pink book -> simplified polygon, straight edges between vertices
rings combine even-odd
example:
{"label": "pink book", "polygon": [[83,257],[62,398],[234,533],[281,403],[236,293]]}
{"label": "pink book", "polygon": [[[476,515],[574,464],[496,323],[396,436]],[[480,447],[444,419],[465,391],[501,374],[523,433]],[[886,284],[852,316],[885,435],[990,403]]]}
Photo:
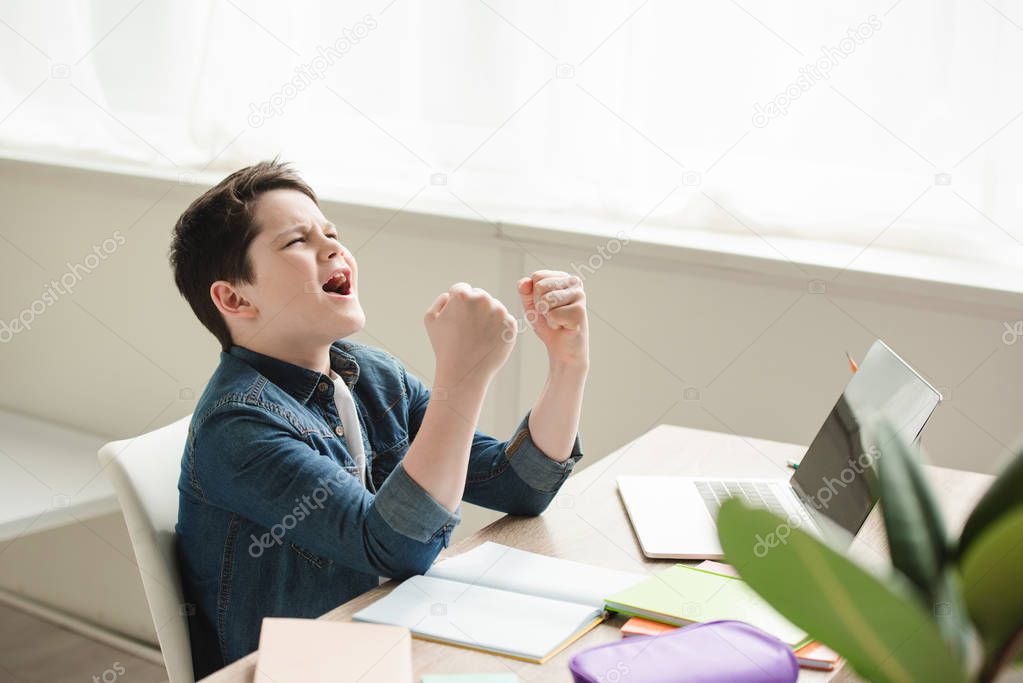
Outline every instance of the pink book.
{"label": "pink book", "polygon": [[410,632],[407,628],[383,625],[303,619],[263,618],[254,683],[395,683],[412,683],[412,665]]}

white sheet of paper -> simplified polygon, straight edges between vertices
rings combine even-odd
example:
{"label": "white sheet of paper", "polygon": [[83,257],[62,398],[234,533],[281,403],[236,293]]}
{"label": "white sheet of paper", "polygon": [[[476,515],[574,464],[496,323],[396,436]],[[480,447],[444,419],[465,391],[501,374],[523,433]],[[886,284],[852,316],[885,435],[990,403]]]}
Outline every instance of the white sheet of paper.
{"label": "white sheet of paper", "polygon": [[643,574],[610,569],[533,553],[488,541],[467,552],[435,564],[425,575],[444,579],[583,604],[596,609],[602,607],[605,598],[649,578]]}
{"label": "white sheet of paper", "polygon": [[541,659],[587,624],[598,617],[602,611],[585,605],[514,593],[427,576],[413,576],[397,587],[388,595],[353,615],[353,620],[405,626],[418,635],[533,659]]}

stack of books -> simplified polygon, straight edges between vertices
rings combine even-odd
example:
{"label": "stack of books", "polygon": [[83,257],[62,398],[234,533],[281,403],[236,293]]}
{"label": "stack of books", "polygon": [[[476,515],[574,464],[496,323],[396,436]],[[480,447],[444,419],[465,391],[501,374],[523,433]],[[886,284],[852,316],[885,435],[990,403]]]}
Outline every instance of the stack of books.
{"label": "stack of books", "polygon": [[808,637],[806,633],[782,617],[739,578],[729,566],[710,561],[697,566],[678,564],[625,590],[610,596],[605,603],[608,610],[632,617],[622,626],[622,636],[657,635],[690,623],[729,619],[744,621],[777,637],[792,648],[801,667],[822,670],[833,670],[840,658],[834,651]]}

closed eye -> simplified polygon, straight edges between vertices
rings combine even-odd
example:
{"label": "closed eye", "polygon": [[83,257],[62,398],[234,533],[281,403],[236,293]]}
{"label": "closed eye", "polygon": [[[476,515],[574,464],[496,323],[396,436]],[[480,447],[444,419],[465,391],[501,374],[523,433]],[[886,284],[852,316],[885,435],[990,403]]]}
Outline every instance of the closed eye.
{"label": "closed eye", "polygon": [[[301,236],[293,239],[285,244],[283,248],[287,248],[297,243],[305,242],[306,240],[305,236]],[[329,234],[324,234],[325,237],[339,242],[340,238],[338,232],[333,232]]]}

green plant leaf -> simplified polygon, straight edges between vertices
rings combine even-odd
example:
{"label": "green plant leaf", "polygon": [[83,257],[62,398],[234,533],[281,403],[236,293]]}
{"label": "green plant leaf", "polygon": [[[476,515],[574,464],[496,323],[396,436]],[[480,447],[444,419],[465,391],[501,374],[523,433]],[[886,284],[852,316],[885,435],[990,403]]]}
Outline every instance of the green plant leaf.
{"label": "green plant leaf", "polygon": [[966,661],[973,635],[959,586],[951,572],[952,551],[944,520],[918,459],[918,453],[886,419],[869,427],[869,438],[879,454],[878,486],[892,562],[918,590],[925,609],[933,611],[940,631],[962,660]]}
{"label": "green plant leaf", "polygon": [[875,682],[913,683],[917,681],[966,681],[961,662],[943,640],[930,616],[911,595],[910,585],[895,575],[884,582],[792,524],[766,510],[750,508],[740,501],[733,499],[725,502],[718,515],[719,535],[726,557],[746,582],[785,617],[843,656],[862,677]]}
{"label": "green plant leaf", "polygon": [[916,453],[888,421],[884,420],[873,427],[871,440],[879,452],[878,486],[893,566],[900,571],[930,600],[939,589],[943,567],[949,558],[948,539],[943,518],[918,462]]}
{"label": "green plant leaf", "polygon": [[925,609],[932,610],[939,630],[951,647],[955,648],[955,653],[968,671],[975,671],[980,664],[980,658],[978,635],[970,619],[962,589],[959,575],[954,565],[949,565],[943,573],[941,583],[933,598],[933,602],[925,605]]}
{"label": "green plant leaf", "polygon": [[1023,524],[1023,506],[1002,517],[972,542],[960,562],[960,572],[967,609],[984,642],[986,668],[999,657],[1015,635],[1023,626]]}
{"label": "green plant leaf", "polygon": [[1004,467],[993,483],[972,511],[965,525],[959,540],[959,552],[961,557],[988,526],[999,518],[1023,505],[1023,453],[1022,447],[1014,458]]}

